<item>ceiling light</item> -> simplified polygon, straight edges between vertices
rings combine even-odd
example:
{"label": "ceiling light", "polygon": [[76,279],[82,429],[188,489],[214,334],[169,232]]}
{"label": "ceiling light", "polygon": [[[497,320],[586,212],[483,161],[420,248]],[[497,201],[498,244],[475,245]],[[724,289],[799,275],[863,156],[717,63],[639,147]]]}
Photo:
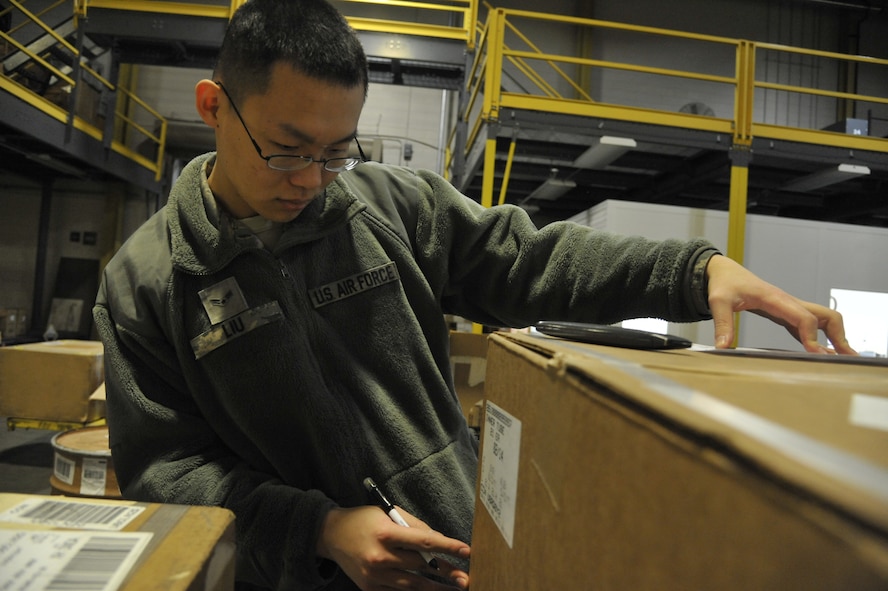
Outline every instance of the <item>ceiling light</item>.
{"label": "ceiling light", "polygon": [[628,151],[637,147],[637,143],[634,139],[628,138],[609,136],[603,136],[598,138],[597,142],[586,150],[574,161],[572,165],[577,168],[590,169],[599,169],[607,166]]}
{"label": "ceiling light", "polygon": [[825,187],[851,179],[870,174],[870,170],[867,166],[848,164],[841,164],[835,167],[819,171],[789,182],[780,188],[785,191],[800,192],[805,192]]}
{"label": "ceiling light", "polygon": [[577,186],[573,180],[566,180],[551,178],[545,181],[532,192],[528,195],[526,199],[536,199],[554,201]]}

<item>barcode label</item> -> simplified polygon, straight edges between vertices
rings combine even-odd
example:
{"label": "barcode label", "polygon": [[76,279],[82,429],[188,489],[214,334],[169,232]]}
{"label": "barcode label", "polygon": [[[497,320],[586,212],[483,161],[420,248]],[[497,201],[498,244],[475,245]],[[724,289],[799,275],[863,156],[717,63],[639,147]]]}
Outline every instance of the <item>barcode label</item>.
{"label": "barcode label", "polygon": [[105,533],[22,530],[0,530],[0,562],[3,566],[9,584],[3,586],[3,590],[18,591],[112,591],[117,589],[149,542],[152,534],[147,532]]}
{"label": "barcode label", "polygon": [[68,459],[56,453],[54,460],[54,475],[61,481],[69,485],[73,484],[75,468],[75,462]]}
{"label": "barcode label", "polygon": [[76,529],[121,530],[137,516],[144,511],[144,507],[120,503],[115,504],[87,501],[73,501],[49,499],[29,499],[0,514],[0,521],[38,524]]}
{"label": "barcode label", "polygon": [[114,537],[109,536],[91,536],[65,566],[52,580],[46,588],[46,591],[90,591],[100,589],[116,589],[122,576],[117,576],[135,548],[142,542],[142,537]]}
{"label": "barcode label", "polygon": [[82,466],[80,489],[80,494],[87,496],[103,496],[106,492],[107,459],[99,458],[84,458]]}

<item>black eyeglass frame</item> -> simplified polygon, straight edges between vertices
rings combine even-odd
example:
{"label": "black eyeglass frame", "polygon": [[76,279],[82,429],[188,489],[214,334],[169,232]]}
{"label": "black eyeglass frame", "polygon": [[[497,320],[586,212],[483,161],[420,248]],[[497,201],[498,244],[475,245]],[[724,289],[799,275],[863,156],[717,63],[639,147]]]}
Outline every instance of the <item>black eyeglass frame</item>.
{"label": "black eyeglass frame", "polygon": [[[292,172],[306,169],[313,163],[321,164],[325,171],[338,173],[353,169],[359,164],[368,161],[356,136],[353,138],[359,151],[360,157],[345,157],[326,159],[316,159],[311,156],[280,154],[264,155],[260,147],[250,132],[244,120],[230,94],[220,81],[214,81],[224,93],[247,134],[259,157],[266,161],[267,166],[273,170],[279,171]],[[283,167],[272,165],[272,159],[286,159],[286,161],[293,162],[296,166]],[[342,161],[344,165],[330,168],[330,163]]]}

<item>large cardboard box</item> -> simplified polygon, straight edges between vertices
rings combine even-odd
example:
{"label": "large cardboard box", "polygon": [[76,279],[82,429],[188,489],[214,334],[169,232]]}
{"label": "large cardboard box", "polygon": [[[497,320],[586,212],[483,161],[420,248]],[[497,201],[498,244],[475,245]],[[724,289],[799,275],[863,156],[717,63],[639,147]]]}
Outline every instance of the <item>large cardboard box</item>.
{"label": "large cardboard box", "polygon": [[55,421],[86,422],[102,417],[91,416],[89,398],[104,381],[103,345],[97,341],[59,340],[55,341],[0,347],[0,416]]}
{"label": "large cardboard box", "polygon": [[486,359],[489,334],[458,331],[450,331],[450,360],[456,391],[464,414],[471,424],[475,419],[475,405],[483,399],[486,370]]}
{"label": "large cardboard box", "polygon": [[141,503],[100,499],[77,499],[66,497],[0,493],[0,559],[3,589],[44,589],[52,582],[52,589],[117,589],[127,591],[162,589],[168,591],[221,591],[234,589],[235,534],[233,513],[222,508]]}
{"label": "large cardboard box", "polygon": [[888,367],[846,364],[831,360],[786,360],[687,350],[643,351],[586,345],[543,336],[500,333],[491,338],[487,361],[486,401],[473,540],[472,590],[585,590],[883,590],[888,587]]}

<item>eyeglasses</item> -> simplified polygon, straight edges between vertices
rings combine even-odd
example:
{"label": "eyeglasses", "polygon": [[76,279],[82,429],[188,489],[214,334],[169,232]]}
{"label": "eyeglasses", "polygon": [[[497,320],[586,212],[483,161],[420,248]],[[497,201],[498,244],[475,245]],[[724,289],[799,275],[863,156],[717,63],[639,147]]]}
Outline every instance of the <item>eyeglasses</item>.
{"label": "eyeglasses", "polygon": [[337,173],[353,169],[359,164],[367,160],[356,137],[354,139],[361,157],[346,157],[326,159],[316,159],[309,156],[275,154],[267,156],[263,155],[260,147],[250,132],[231,96],[220,81],[215,81],[225,94],[238,118],[243,126],[259,157],[266,161],[268,167],[274,170],[283,171],[297,171],[305,169],[313,162],[321,164],[326,171]]}

